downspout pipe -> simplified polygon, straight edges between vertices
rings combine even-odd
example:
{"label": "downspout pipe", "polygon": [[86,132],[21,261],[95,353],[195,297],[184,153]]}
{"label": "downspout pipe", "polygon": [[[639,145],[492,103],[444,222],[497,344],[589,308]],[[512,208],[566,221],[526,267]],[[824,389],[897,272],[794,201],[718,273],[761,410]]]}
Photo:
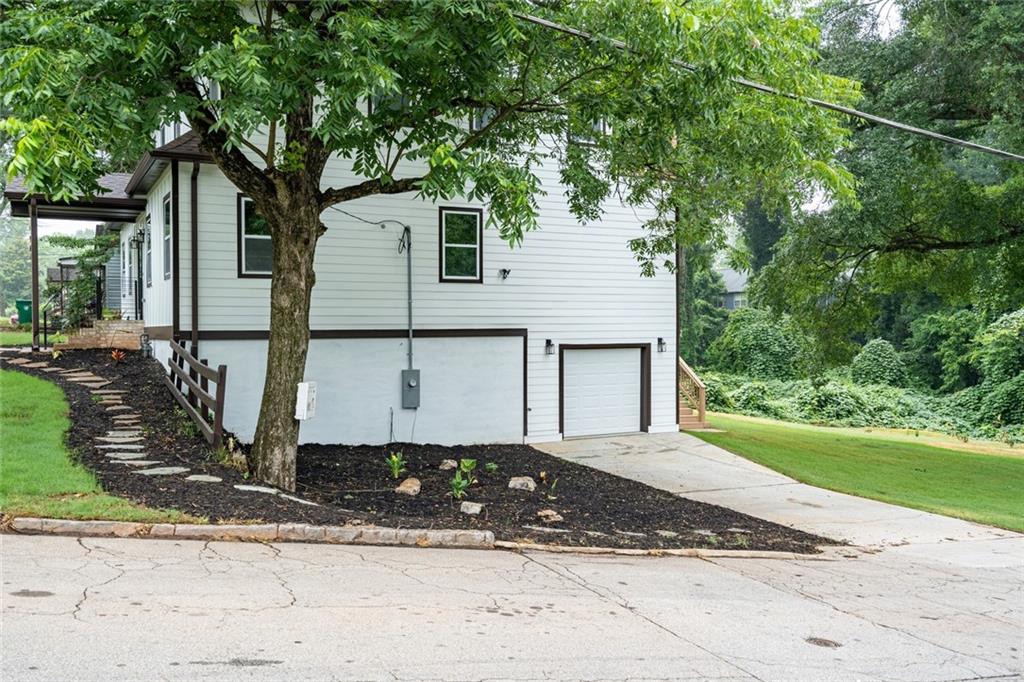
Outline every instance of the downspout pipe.
{"label": "downspout pipe", "polygon": [[407,286],[407,326],[408,336],[407,359],[408,369],[413,370],[413,310],[412,287],[412,270],[411,247],[411,230],[409,226],[405,226],[403,232],[404,247],[406,252]]}
{"label": "downspout pipe", "polygon": [[198,285],[198,179],[200,164],[197,160],[193,165],[190,177],[190,301],[191,305],[190,316],[190,338],[193,354],[197,353],[199,318],[198,308],[199,304]]}

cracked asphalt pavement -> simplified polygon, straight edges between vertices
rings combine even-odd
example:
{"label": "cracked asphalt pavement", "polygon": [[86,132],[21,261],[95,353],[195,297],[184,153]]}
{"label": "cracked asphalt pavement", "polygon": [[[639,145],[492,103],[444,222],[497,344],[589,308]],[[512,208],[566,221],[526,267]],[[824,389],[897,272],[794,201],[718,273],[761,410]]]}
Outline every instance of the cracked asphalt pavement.
{"label": "cracked asphalt pavement", "polygon": [[2,535],[0,677],[5,680],[321,679],[566,680],[695,679],[706,680],[1008,680],[1024,678],[1024,544],[1020,537],[909,545],[835,561],[622,557],[488,551]]}

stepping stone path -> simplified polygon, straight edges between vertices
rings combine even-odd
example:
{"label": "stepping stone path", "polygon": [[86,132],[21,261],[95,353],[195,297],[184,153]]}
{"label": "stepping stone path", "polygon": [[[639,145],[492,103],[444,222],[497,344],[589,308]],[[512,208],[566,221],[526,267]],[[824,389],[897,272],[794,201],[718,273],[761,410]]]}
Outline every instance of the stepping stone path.
{"label": "stepping stone path", "polygon": [[103,454],[110,459],[122,460],[141,459],[148,456],[148,453],[141,451],[134,452],[109,452]]}
{"label": "stepping stone path", "polygon": [[145,439],[139,436],[117,437],[101,436],[94,439],[96,440],[105,443],[121,444],[136,443]]}
{"label": "stepping stone path", "polygon": [[134,473],[150,476],[160,476],[177,474],[189,471],[188,467],[174,466],[167,467],[159,467],[137,470]]}
{"label": "stepping stone path", "polygon": [[145,446],[134,444],[104,444],[94,446],[98,449],[115,450],[142,450]]}
{"label": "stepping stone path", "polygon": [[163,463],[159,460],[125,460],[119,459],[117,460],[111,460],[111,464],[122,464],[135,467],[143,466],[150,467],[154,465]]}
{"label": "stepping stone path", "polygon": [[190,481],[202,482],[217,483],[222,481],[223,479],[219,477],[209,475],[201,474],[189,475],[185,480]]}
{"label": "stepping stone path", "polygon": [[233,487],[238,490],[256,492],[277,495],[281,491],[275,490],[277,489],[262,486],[237,484]]}

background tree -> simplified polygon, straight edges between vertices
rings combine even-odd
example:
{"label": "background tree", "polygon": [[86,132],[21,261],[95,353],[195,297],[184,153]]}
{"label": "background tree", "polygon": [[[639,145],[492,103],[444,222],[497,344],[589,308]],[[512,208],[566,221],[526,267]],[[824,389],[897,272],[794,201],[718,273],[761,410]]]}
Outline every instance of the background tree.
{"label": "background tree", "polygon": [[[773,262],[755,284],[760,300],[787,311],[816,329],[837,360],[848,358],[850,335],[867,330],[886,306],[919,308],[930,295],[932,308],[973,306],[987,319],[1024,305],[1024,165],[876,128],[859,128],[842,159],[858,181],[859,205],[843,204],[824,210],[797,212],[789,222]],[[896,0],[893,4],[903,19],[893,34],[879,29],[876,3],[839,0],[822,5],[819,18],[825,32],[823,68],[863,82],[866,110],[955,136],[1020,151],[1024,146],[1024,2]]]}
{"label": "background tree", "polygon": [[738,219],[744,245],[749,254],[749,261],[750,269],[755,275],[771,261],[773,248],[784,233],[783,222],[778,208],[766,208],[764,200],[758,196],[748,201]]}
{"label": "background tree", "polygon": [[[252,202],[269,226],[274,244],[269,347],[263,399],[252,450],[257,477],[293,489],[299,424],[293,418],[296,385],[306,364],[315,245],[326,229],[320,214],[332,205],[369,196],[414,192],[428,201],[463,196],[488,203],[488,224],[514,245],[537,223],[538,165],[558,164],[572,210],[581,221],[599,221],[606,200],[655,206],[658,215],[632,245],[646,274],[672,259],[678,239],[697,244],[713,238],[722,216],[742,204],[753,179],[791,198],[812,180],[837,190],[848,189],[847,175],[829,165],[845,134],[838,118],[801,103],[740,90],[729,78],[740,75],[765,81],[782,89],[849,101],[856,93],[847,82],[825,76],[815,68],[816,31],[786,4],[770,0],[667,0],[656,3],[614,0],[598,3],[532,3],[525,0],[424,0],[396,3],[263,0],[250,2],[16,0],[6,3],[0,22],[0,86],[13,112],[2,127],[17,143],[9,172],[23,175],[30,189],[61,199],[97,191],[96,177],[118,159],[135,158],[149,147],[156,126],[184,115],[219,168]],[[346,186],[326,186],[322,174],[330,158],[346,158],[360,179]],[[603,36],[587,41],[522,21],[523,11]],[[465,124],[471,114],[486,114],[486,123],[475,131]],[[213,82],[221,84],[222,99],[209,96]],[[620,50],[606,38],[622,40],[633,49]],[[677,68],[673,59],[696,65],[692,70]]]}

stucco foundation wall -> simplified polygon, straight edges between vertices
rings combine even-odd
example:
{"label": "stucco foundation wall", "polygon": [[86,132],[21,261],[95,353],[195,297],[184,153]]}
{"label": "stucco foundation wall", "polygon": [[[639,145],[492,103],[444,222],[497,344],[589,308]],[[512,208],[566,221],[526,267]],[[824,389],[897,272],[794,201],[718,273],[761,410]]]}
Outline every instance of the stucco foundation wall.
{"label": "stucco foundation wall", "polygon": [[[383,444],[393,441],[431,442],[447,445],[475,443],[523,442],[523,337],[475,337],[467,338],[414,338],[414,367],[421,371],[421,407],[414,411],[401,408],[400,371],[406,367],[407,339],[312,339],[304,379],[317,382],[317,404],[315,417],[302,423],[299,441],[305,443]],[[267,341],[234,340],[201,342],[201,356],[209,359],[211,366],[227,364],[225,427],[244,442],[251,442],[257,422],[266,365]]]}

